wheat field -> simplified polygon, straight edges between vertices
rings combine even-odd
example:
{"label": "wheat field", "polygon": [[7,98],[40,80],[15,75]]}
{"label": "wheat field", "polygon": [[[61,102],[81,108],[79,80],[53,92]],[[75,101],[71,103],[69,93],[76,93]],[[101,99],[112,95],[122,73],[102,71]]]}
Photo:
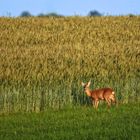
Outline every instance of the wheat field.
{"label": "wheat field", "polygon": [[139,102],[140,98],[139,92],[140,88],[140,20],[139,16],[130,17],[128,16],[121,16],[119,17],[67,17],[55,18],[51,17],[45,18],[38,18],[34,17],[30,18],[0,18],[0,95],[0,112],[16,112],[21,111],[25,112],[36,111],[43,111],[49,108],[59,109],[65,107],[90,105],[90,99],[84,95],[81,85],[81,81],[85,82],[91,80],[91,88],[94,89],[104,87],[111,87],[115,90],[118,101],[122,103]]}

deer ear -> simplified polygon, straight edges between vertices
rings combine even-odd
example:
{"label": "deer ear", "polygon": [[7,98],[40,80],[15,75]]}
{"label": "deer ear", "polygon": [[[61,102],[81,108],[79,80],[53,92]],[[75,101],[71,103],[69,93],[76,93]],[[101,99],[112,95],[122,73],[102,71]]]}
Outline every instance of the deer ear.
{"label": "deer ear", "polygon": [[84,86],[85,86],[85,83],[81,82],[81,85]]}
{"label": "deer ear", "polygon": [[91,81],[89,81],[87,85],[89,87],[91,83]]}

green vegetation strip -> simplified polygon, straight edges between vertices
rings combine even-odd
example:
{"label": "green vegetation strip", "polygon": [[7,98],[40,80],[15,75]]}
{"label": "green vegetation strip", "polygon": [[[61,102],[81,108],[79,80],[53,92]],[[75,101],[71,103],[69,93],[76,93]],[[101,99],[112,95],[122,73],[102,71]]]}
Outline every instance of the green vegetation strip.
{"label": "green vegetation strip", "polygon": [[82,140],[93,139],[106,140],[110,139],[117,140],[125,140],[123,139],[132,140],[139,140],[140,136],[140,104],[137,103],[133,104],[126,104],[118,106],[118,108],[114,107],[109,110],[106,108],[101,108],[97,111],[90,107],[80,107],[58,110],[49,110],[45,112],[39,113],[20,113],[5,115],[0,115],[0,139],[5,140],[15,140],[20,139],[24,140],[28,139],[29,140],[34,139],[39,140],[37,139],[58,140],[74,140],[78,139]]}

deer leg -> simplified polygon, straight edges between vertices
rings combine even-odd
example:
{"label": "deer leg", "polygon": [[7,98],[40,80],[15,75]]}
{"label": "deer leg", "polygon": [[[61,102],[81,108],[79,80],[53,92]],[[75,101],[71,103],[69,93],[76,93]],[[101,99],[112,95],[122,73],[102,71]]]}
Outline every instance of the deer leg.
{"label": "deer leg", "polygon": [[114,96],[112,99],[112,101],[115,105],[116,104],[116,100]]}
{"label": "deer leg", "polygon": [[109,108],[110,108],[111,102],[109,99],[106,99],[106,100],[108,107]]}
{"label": "deer leg", "polygon": [[111,99],[111,102],[117,106],[118,106],[117,103],[115,96],[114,95]]}
{"label": "deer leg", "polygon": [[96,110],[98,107],[99,101],[97,101],[96,104]]}
{"label": "deer leg", "polygon": [[118,108],[118,103],[114,95],[114,102],[113,102]]}
{"label": "deer leg", "polygon": [[95,100],[94,108],[97,109],[98,107],[99,101],[97,100]]}
{"label": "deer leg", "polygon": [[95,105],[96,107],[96,101],[92,101],[93,107],[96,108]]}

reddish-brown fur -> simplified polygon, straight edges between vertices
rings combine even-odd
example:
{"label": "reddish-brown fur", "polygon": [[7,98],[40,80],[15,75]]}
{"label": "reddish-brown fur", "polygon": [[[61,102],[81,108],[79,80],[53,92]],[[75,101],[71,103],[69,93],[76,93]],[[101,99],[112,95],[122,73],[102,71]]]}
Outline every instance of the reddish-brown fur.
{"label": "reddish-brown fur", "polygon": [[111,102],[116,103],[115,92],[110,88],[103,88],[94,90],[90,90],[90,88],[89,87],[91,82],[89,82],[85,84],[82,82],[82,86],[84,87],[84,90],[87,95],[88,96],[92,98],[92,100],[93,104],[96,109],[98,108],[99,101],[101,100],[105,100],[107,103],[109,108],[111,104]]}

